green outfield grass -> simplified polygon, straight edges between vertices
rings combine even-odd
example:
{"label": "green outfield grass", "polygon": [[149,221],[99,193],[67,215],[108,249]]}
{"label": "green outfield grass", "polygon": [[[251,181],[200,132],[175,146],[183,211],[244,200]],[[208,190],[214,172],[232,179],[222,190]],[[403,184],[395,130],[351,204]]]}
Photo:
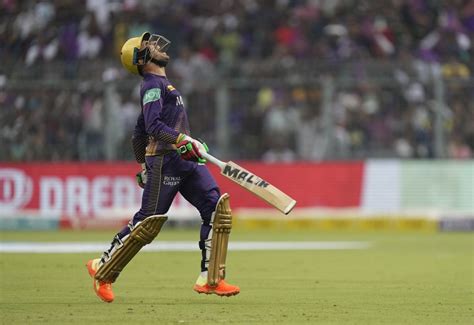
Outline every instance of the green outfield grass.
{"label": "green outfield grass", "polygon": [[[300,324],[330,323],[359,324],[474,324],[474,238],[472,234],[452,233],[445,234],[372,232],[258,231],[245,231],[236,229],[231,236],[232,241],[244,240],[343,241],[354,240],[371,242],[373,247],[363,250],[324,251],[230,251],[228,258],[228,281],[241,286],[241,295],[228,298],[199,295],[190,290],[197,275],[200,256],[200,252],[160,252],[139,254],[126,269],[114,286],[116,301],[111,304],[102,303],[93,293],[91,281],[83,264],[94,254],[15,254],[5,253],[0,255],[0,316],[2,324],[24,324],[33,323],[56,324],[203,324]],[[0,232],[0,241],[109,241],[114,231],[89,232]],[[164,228],[159,240],[196,240],[199,232]]]}

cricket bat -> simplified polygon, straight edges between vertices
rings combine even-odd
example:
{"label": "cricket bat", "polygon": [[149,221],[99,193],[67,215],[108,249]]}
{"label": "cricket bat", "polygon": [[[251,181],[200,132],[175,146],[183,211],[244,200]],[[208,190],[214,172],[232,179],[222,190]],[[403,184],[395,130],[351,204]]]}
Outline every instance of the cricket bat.
{"label": "cricket bat", "polygon": [[221,174],[234,182],[238,184],[262,199],[285,214],[288,214],[293,209],[296,204],[295,200],[277,188],[246,169],[231,161],[224,162],[205,152],[201,152],[201,155],[206,159],[220,168]]}

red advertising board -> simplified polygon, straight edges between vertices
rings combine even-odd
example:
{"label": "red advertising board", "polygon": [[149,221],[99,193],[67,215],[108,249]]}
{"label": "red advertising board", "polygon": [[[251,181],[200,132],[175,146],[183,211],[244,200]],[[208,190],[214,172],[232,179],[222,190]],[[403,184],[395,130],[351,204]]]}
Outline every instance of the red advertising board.
{"label": "red advertising board", "polygon": [[[239,162],[237,163],[280,189],[292,197],[297,201],[297,207],[358,207],[360,203],[363,172],[363,162],[305,163],[279,164],[267,164],[251,162]],[[226,178],[220,177],[217,168],[211,168],[223,191],[232,194],[232,205],[238,207],[267,207],[268,205],[260,199]]]}
{"label": "red advertising board", "polygon": [[[135,163],[115,162],[117,163],[25,163],[0,164],[0,214],[13,214],[17,211],[31,210],[50,216],[92,218],[97,215],[119,211],[130,212],[140,206],[141,189],[136,185],[134,176],[139,166]],[[356,207],[360,205],[363,170],[363,162],[306,163],[284,164],[267,164],[252,162],[237,162],[242,166],[279,188],[297,200],[297,207]],[[216,166],[209,166],[223,192],[231,193],[231,202],[233,209],[246,208],[260,208],[271,207],[241,187],[221,176]],[[173,208],[193,209],[179,196],[173,204]]]}

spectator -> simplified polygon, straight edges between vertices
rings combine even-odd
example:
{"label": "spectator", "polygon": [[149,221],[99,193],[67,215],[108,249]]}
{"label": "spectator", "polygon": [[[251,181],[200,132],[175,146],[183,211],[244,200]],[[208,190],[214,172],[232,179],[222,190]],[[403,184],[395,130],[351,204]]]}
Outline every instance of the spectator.
{"label": "spectator", "polygon": [[270,139],[269,144],[269,148],[263,154],[261,159],[265,162],[270,163],[283,162],[288,163],[292,162],[296,159],[296,155],[286,142],[287,142],[287,138],[283,137],[276,134],[274,138]]}
{"label": "spectator", "polygon": [[[42,0],[38,1],[0,1],[0,54],[3,62],[0,71],[9,86],[0,90],[2,160],[102,159],[104,155],[103,127],[107,124],[104,76],[108,82],[128,82],[117,72],[119,47],[128,36],[150,29],[179,40],[188,47],[171,47],[170,77],[181,90],[190,109],[189,116],[194,130],[212,146],[216,139],[215,117],[217,113],[216,93],[221,81],[232,80],[228,85],[231,129],[230,136],[238,145],[231,154],[239,158],[260,158],[262,151],[269,150],[270,159],[284,159],[279,154],[286,148],[297,148],[297,159],[309,159],[385,157],[428,158],[434,155],[434,115],[442,114],[447,155],[460,158],[472,153],[473,94],[472,73],[474,66],[474,6],[472,1],[435,2],[426,0],[368,1],[213,1],[137,1],[131,0],[69,1]],[[331,98],[322,96],[320,78],[324,74],[334,79]],[[122,93],[122,105],[114,109],[122,114],[131,114],[134,110]],[[96,93],[77,94],[77,90],[83,83],[95,85]],[[294,89],[303,84],[307,89],[295,97]],[[434,85],[441,77],[443,81],[441,94]],[[310,94],[319,92],[318,99],[313,101]],[[274,143],[276,134],[282,137],[281,143]],[[122,125],[124,135],[131,125]],[[120,136],[122,146],[128,140]],[[303,151],[296,143],[305,143]],[[37,126],[38,119],[45,126]],[[46,150],[28,150],[32,147]]]}

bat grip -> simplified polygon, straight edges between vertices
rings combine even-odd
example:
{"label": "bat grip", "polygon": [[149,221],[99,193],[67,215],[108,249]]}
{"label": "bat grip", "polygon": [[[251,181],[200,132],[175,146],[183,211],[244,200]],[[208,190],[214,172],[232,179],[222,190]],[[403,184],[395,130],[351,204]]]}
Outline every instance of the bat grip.
{"label": "bat grip", "polygon": [[205,159],[218,166],[221,170],[224,169],[224,168],[226,164],[222,161],[217,158],[206,152],[201,152],[201,154]]}

